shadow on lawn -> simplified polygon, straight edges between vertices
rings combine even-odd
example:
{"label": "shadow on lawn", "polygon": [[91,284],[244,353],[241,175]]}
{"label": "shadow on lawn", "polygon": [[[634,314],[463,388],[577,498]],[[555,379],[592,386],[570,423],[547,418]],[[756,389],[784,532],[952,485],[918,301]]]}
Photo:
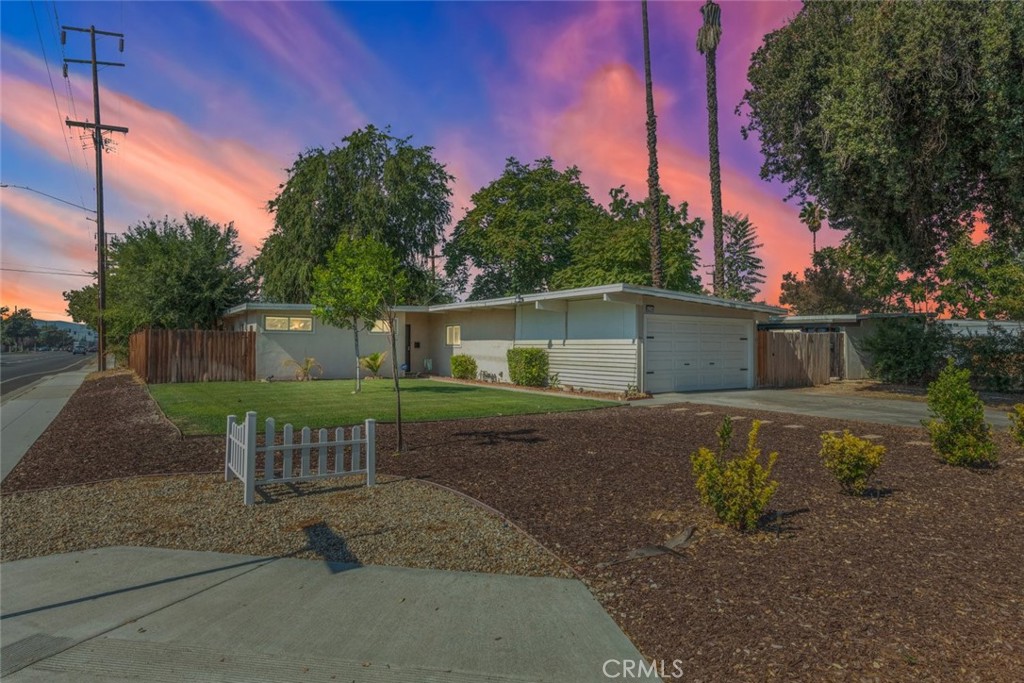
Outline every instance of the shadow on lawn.
{"label": "shadow on lawn", "polygon": [[517,430],[481,430],[457,432],[452,436],[461,437],[466,437],[470,439],[479,439],[475,445],[498,445],[502,443],[525,443],[530,444],[543,442],[548,440],[538,435],[536,429],[521,429]]}

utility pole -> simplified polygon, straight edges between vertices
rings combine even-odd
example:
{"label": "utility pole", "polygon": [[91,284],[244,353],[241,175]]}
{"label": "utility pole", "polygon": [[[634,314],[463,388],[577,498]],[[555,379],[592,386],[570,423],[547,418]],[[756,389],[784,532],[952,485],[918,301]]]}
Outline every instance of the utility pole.
{"label": "utility pole", "polygon": [[104,230],[104,211],[102,157],[104,149],[103,131],[127,133],[129,128],[101,124],[98,71],[98,65],[124,67],[123,63],[97,61],[96,35],[103,35],[119,38],[119,51],[124,52],[124,34],[97,30],[94,26],[87,28],[62,26],[61,43],[66,43],[66,31],[89,33],[91,41],[91,60],[85,60],[65,58],[64,75],[67,77],[67,63],[90,64],[92,68],[92,76],[94,103],[94,123],[66,120],[67,126],[85,128],[93,130],[95,151],[97,234],[98,318],[98,370],[102,371],[106,369],[106,335],[104,323],[106,295],[106,242]]}

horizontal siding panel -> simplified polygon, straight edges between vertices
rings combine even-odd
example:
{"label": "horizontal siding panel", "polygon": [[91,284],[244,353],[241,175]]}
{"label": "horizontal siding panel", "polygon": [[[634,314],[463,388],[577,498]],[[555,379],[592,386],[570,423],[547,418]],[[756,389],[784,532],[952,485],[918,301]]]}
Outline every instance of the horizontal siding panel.
{"label": "horizontal siding panel", "polygon": [[515,342],[516,347],[539,348],[547,350],[549,359],[549,372],[558,374],[561,385],[609,391],[624,391],[628,386],[637,384],[637,348],[634,340],[569,340],[563,341],[527,340]]}

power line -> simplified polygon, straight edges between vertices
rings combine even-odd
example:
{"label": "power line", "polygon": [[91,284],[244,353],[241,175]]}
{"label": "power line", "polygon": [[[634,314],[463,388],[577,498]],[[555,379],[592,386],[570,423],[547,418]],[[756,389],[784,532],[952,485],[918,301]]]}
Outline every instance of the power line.
{"label": "power line", "polygon": [[74,207],[88,211],[92,213],[96,213],[96,211],[85,206],[77,204],[27,186],[12,184],[0,183],[0,188],[18,188],[33,192]]}
{"label": "power line", "polygon": [[[61,32],[59,16],[55,0],[51,2],[54,34],[54,40],[60,47],[61,56],[62,60],[66,58],[63,42],[60,38],[60,32]],[[79,117],[73,88],[70,80],[65,71],[64,80],[65,87],[70,105],[72,116],[77,120]],[[90,170],[88,158],[86,154],[84,146],[80,146],[83,160],[83,165],[87,172]]]}
{"label": "power line", "polygon": [[94,278],[95,274],[52,271],[12,268],[0,267],[0,271],[18,272],[23,273],[38,274],[60,276],[87,277],[90,278]]}
{"label": "power line", "polygon": [[[35,1],[31,5],[34,21],[37,32],[49,82],[59,122],[61,118],[59,105],[48,61],[48,57],[46,51],[35,7]],[[67,133],[62,125],[61,128],[62,135],[64,139],[69,161],[72,167],[74,180],[83,205],[84,203],[84,196],[78,183],[77,168],[73,160],[68,140]]]}

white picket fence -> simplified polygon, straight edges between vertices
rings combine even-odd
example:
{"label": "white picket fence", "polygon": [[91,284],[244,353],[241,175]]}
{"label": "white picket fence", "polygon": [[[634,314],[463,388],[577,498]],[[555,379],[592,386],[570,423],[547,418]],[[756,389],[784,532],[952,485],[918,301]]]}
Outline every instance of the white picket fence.
{"label": "white picket fence", "polygon": [[[345,428],[339,427],[334,430],[334,439],[329,441],[329,429],[319,429],[317,441],[312,440],[312,430],[308,427],[302,428],[298,442],[291,424],[284,425],[281,444],[276,443],[275,420],[267,417],[265,446],[257,446],[257,413],[249,411],[241,423],[235,415],[228,415],[225,460],[225,481],[231,481],[235,476],[244,483],[244,505],[251,505],[254,501],[255,485],[313,480],[365,473],[367,486],[375,485],[375,420],[367,419],[362,428],[358,425],[350,428],[351,438],[345,439]],[[257,477],[257,458],[262,453],[263,477]],[[333,468],[329,468],[329,448],[334,450]],[[294,475],[295,457],[298,453],[299,475]]]}

